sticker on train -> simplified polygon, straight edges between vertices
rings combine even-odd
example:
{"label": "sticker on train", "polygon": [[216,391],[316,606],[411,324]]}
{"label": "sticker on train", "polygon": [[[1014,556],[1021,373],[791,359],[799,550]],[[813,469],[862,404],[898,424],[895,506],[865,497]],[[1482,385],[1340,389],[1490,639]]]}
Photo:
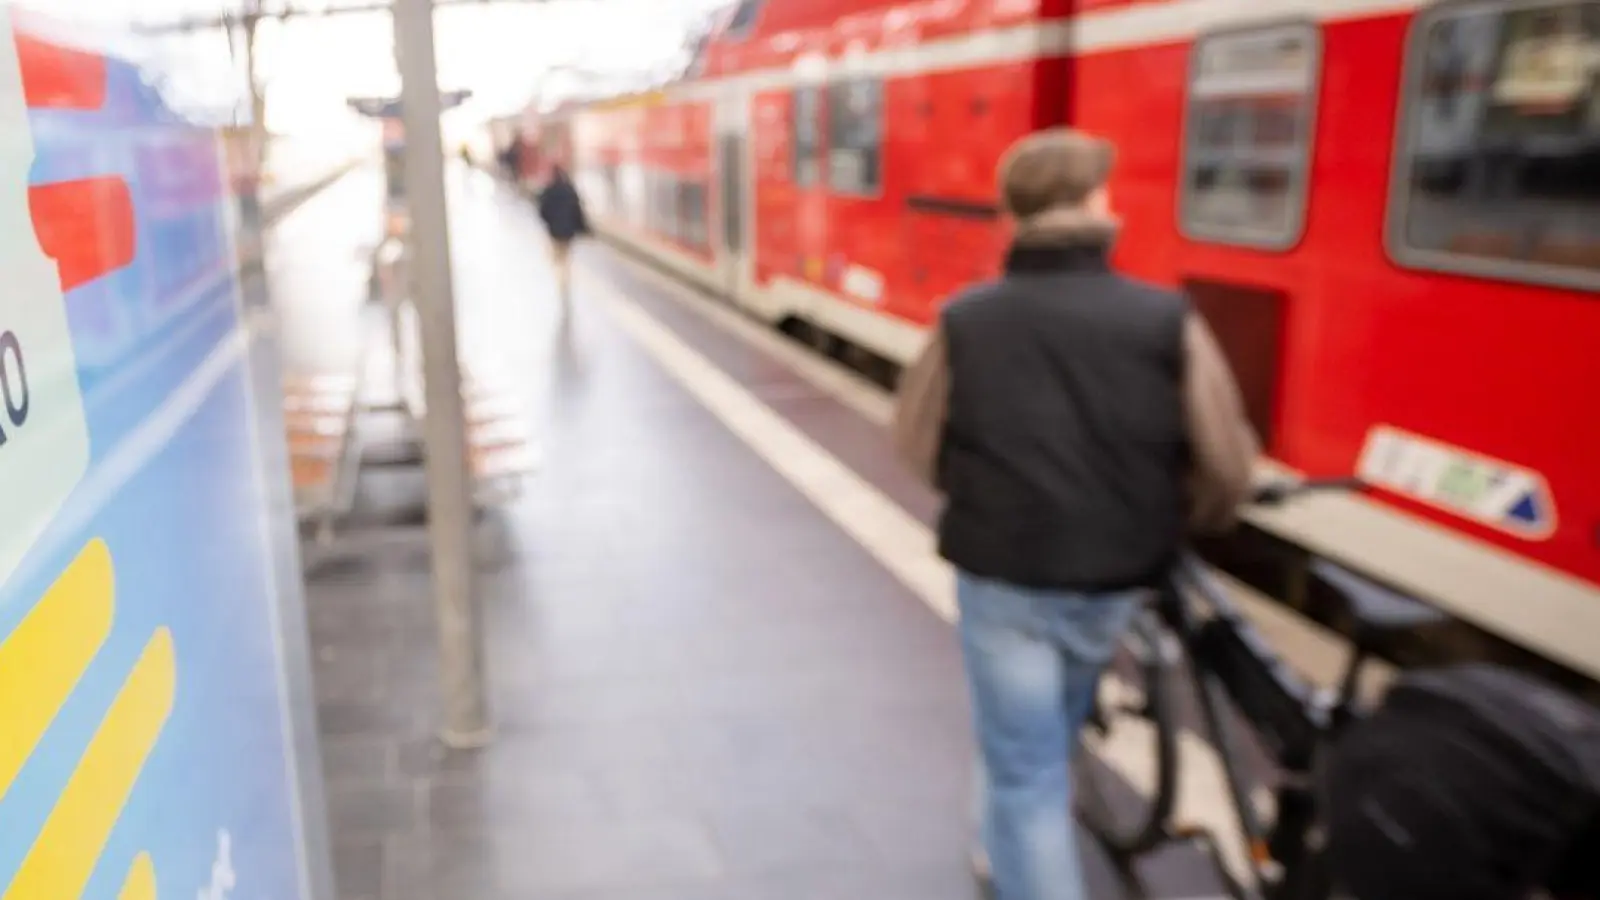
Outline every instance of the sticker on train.
{"label": "sticker on train", "polygon": [[1381,424],[1370,430],[1357,467],[1360,477],[1369,483],[1433,507],[1527,540],[1547,540],[1556,530],[1557,514],[1554,499],[1545,478],[1540,473]]}
{"label": "sticker on train", "polygon": [[8,137],[0,147],[0,272],[6,272],[8,288],[0,298],[0,492],[8,516],[0,542],[0,584],[10,576],[85,474],[89,461],[89,437],[58,263],[44,254],[29,202],[28,176],[34,160],[34,144],[15,41],[8,24],[0,29],[0,133]]}
{"label": "sticker on train", "polygon": [[844,292],[857,299],[875,305],[882,302],[883,284],[883,277],[874,270],[853,263],[846,266],[841,281],[841,286]]}

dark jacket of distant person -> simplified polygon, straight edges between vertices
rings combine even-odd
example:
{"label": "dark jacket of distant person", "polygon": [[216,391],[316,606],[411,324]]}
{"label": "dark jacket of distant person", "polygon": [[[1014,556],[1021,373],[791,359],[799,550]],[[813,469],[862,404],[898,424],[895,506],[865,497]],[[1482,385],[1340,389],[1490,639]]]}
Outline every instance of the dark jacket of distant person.
{"label": "dark jacket of distant person", "polygon": [[1013,148],[1001,170],[1001,197],[1018,231],[998,280],[968,288],[944,307],[924,354],[903,376],[896,431],[899,448],[917,471],[943,491],[946,501],[939,529],[940,553],[956,567],[973,575],[1037,589],[1111,591],[1157,584],[1174,562],[1188,526],[1226,527],[1247,492],[1257,446],[1231,373],[1211,332],[1182,294],[1122,276],[1108,259],[1118,229],[1105,188],[1115,153],[1109,144],[1086,134],[1062,129],[1035,134]]}
{"label": "dark jacket of distant person", "polygon": [[500,161],[506,176],[512,179],[517,179],[520,175],[520,170],[523,152],[523,144],[520,135],[513,135],[500,154]]}
{"label": "dark jacket of distant person", "polygon": [[552,169],[551,179],[538,196],[539,213],[552,240],[561,243],[570,242],[579,236],[589,234],[589,224],[579,195],[570,177],[562,167],[557,166]]}

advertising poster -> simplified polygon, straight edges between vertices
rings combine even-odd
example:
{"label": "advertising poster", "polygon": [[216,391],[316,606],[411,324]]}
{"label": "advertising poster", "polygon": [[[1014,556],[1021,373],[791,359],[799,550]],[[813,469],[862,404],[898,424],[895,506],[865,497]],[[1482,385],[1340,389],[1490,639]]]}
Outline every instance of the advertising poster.
{"label": "advertising poster", "polygon": [[306,848],[322,809],[307,809],[307,757],[290,686],[306,676],[285,651],[287,609],[303,624],[299,582],[283,563],[295,556],[277,524],[287,476],[257,418],[249,329],[241,317],[239,212],[220,126],[202,109],[173,102],[188,85],[227,81],[233,72],[150,72],[131,33],[60,27],[32,14],[40,5],[0,2],[0,268],[8,281],[0,299],[0,481],[7,520],[0,532],[0,900],[156,900],[311,900],[318,879]]}

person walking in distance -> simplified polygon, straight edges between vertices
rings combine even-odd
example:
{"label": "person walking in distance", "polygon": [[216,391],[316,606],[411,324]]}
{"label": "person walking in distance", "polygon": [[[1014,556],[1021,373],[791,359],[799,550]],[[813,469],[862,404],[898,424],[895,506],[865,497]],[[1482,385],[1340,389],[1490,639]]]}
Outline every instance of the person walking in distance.
{"label": "person walking in distance", "polygon": [[559,163],[552,166],[550,179],[538,196],[538,210],[548,232],[560,295],[564,305],[570,301],[570,252],[572,244],[577,238],[590,232],[588,221],[579,195],[570,177]]}
{"label": "person walking in distance", "polygon": [[521,170],[525,148],[522,136],[514,133],[510,138],[501,155],[501,161],[504,176],[515,186],[520,186],[522,182]]}
{"label": "person walking in distance", "polygon": [[1096,685],[1140,602],[1173,566],[1188,528],[1224,529],[1248,493],[1257,446],[1236,383],[1209,328],[1183,295],[1121,276],[1108,263],[1118,226],[1106,187],[1116,152],[1107,141],[1071,129],[1054,129],[1024,137],[1008,151],[999,169],[999,194],[1015,232],[1000,279],[968,288],[946,304],[923,352],[902,378],[893,435],[903,459],[945,495],[938,533],[940,554],[955,568],[961,640],[981,765],[980,853],[974,855],[1000,900],[1080,900],[1086,896],[1072,821],[1069,761]]}

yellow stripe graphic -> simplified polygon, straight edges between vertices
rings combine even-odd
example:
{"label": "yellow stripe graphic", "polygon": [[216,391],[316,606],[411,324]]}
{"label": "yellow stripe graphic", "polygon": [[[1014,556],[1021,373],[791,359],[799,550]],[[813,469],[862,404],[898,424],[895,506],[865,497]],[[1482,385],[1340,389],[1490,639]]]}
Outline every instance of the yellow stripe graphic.
{"label": "yellow stripe graphic", "polygon": [[162,627],[154,634],[119,693],[2,900],[76,900],[93,874],[96,862],[173,707],[176,685],[175,654],[170,630]]}
{"label": "yellow stripe graphic", "polygon": [[157,900],[157,886],[155,873],[152,861],[147,853],[141,853],[135,860],[118,896],[118,900]]}
{"label": "yellow stripe graphic", "polygon": [[0,800],[6,793],[111,631],[114,607],[113,566],[108,547],[98,538],[84,548],[33,609],[0,645],[0,766]]}

